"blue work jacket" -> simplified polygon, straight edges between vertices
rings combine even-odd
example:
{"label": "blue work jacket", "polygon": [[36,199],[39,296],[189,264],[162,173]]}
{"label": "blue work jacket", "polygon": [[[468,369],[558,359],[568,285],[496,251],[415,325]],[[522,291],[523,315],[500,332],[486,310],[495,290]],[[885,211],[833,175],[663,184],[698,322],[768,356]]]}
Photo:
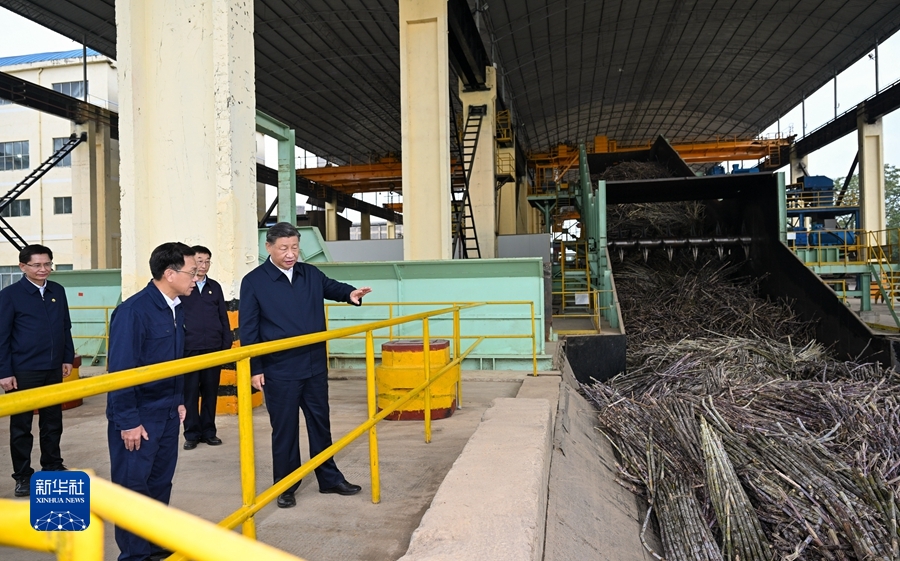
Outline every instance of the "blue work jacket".
{"label": "blue work jacket", "polygon": [[63,363],[71,364],[74,360],[74,348],[71,332],[71,324],[65,289],[57,283],[47,280],[43,297],[39,288],[24,276],[19,281],[0,291],[0,378],[12,376],[19,372],[61,369]]}
{"label": "blue work jacket", "polygon": [[[268,259],[243,278],[240,293],[239,316],[239,333],[242,346],[325,331],[324,299],[350,303],[350,294],[356,289],[352,286],[329,278],[316,267],[298,262],[293,266],[292,281]],[[267,378],[280,379],[304,379],[327,371],[326,344],[322,342],[272,354],[251,358],[251,371],[254,375],[264,373]]]}
{"label": "blue work jacket", "polygon": [[[111,318],[109,336],[108,369],[110,373],[184,358],[184,312],[180,304],[175,307],[175,318],[161,291],[151,282],[145,288],[125,301],[114,310]],[[137,427],[147,421],[159,421],[177,417],[177,407],[183,404],[183,376],[175,376],[153,382],[113,391],[108,393],[106,416],[114,425],[116,430],[129,430]]]}
{"label": "blue work jacket", "polygon": [[232,348],[233,338],[227,314],[223,291],[220,284],[207,276],[202,289],[199,284],[193,289],[190,295],[180,297],[185,316],[185,349],[191,351],[226,350]]}

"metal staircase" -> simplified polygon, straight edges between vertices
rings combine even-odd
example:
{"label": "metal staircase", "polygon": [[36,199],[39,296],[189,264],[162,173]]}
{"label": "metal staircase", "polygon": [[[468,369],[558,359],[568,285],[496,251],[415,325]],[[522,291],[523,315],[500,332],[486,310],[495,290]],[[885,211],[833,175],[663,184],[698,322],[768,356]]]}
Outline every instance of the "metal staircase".
{"label": "metal staircase", "polygon": [[[478,106],[470,106],[463,130],[455,135],[457,151],[457,158],[453,166],[451,180],[451,208],[453,228],[453,258],[480,258],[481,254],[477,236],[469,191],[470,180],[483,120],[487,110],[486,104]],[[455,115],[451,122],[456,123]]]}
{"label": "metal staircase", "polygon": [[[16,186],[0,199],[0,214],[15,200],[49,171],[71,153],[78,144],[87,141],[87,133],[83,132],[80,136],[72,134],[68,140],[46,160],[39,166],[33,170],[20,182]],[[28,244],[1,215],[0,218],[0,233],[15,247],[20,251]]]}

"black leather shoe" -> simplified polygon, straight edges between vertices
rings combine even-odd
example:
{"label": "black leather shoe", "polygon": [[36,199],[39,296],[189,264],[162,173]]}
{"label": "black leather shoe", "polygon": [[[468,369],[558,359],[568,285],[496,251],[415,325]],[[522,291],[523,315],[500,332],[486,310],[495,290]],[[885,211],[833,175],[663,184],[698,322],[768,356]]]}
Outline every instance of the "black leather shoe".
{"label": "black leather shoe", "polygon": [[295,496],[293,492],[285,492],[278,496],[276,503],[279,508],[290,508],[296,506],[296,501]]}
{"label": "black leather shoe", "polygon": [[25,497],[30,495],[30,479],[17,479],[16,482],[14,494],[17,497]]}
{"label": "black leather shoe", "polygon": [[354,495],[360,491],[361,491],[361,487],[350,483],[345,480],[338,485],[325,489],[320,489],[320,493],[327,494]]}
{"label": "black leather shoe", "polygon": [[183,447],[184,450],[192,450],[196,448],[198,444],[199,441],[195,440],[185,440]]}
{"label": "black leather shoe", "polygon": [[68,468],[64,464],[60,464],[59,466],[51,468],[42,468],[42,471],[68,471]]}
{"label": "black leather shoe", "polygon": [[213,446],[217,446],[222,444],[222,440],[219,438],[215,436],[207,438],[203,438],[202,437],[201,442],[205,443],[208,445]]}

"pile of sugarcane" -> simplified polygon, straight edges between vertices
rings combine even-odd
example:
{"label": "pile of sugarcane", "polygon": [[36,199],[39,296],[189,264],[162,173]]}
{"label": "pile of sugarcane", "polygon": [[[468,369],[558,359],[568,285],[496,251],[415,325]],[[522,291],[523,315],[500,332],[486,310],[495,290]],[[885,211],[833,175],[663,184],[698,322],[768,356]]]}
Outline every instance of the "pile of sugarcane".
{"label": "pile of sugarcane", "polygon": [[697,235],[696,226],[703,222],[705,206],[697,201],[682,201],[678,202],[646,203],[617,204],[610,205],[607,210],[607,226],[611,238],[649,238],[684,237]]}
{"label": "pile of sugarcane", "polygon": [[658,162],[625,161],[610,166],[601,173],[592,175],[592,181],[599,179],[609,181],[623,181],[672,177],[674,174],[664,165]]}
{"label": "pile of sugarcane", "polygon": [[[715,340],[661,347],[660,373],[648,368],[584,388],[586,394],[600,409],[601,428],[619,453],[620,480],[630,488],[644,490],[658,526],[666,560],[741,559],[900,559],[900,498],[900,378],[875,366],[832,362],[815,343],[799,348],[771,342],[765,348],[750,339],[733,345],[742,348],[744,368],[729,363]],[[709,365],[699,381],[683,367],[687,362],[696,366],[704,362]],[[784,365],[798,364],[796,372]]]}
{"label": "pile of sugarcane", "polygon": [[759,299],[753,282],[735,276],[738,268],[715,259],[694,261],[687,257],[644,264],[634,259],[616,265],[615,278],[628,338],[628,371],[604,383],[584,386],[585,393],[599,408],[601,429],[618,452],[620,483],[644,495],[650,506],[644,526],[656,525],[664,551],[652,553],[668,560],[841,560],[900,559],[900,376],[877,365],[832,360],[826,348],[813,340],[813,325],[798,319],[788,306]]}
{"label": "pile of sugarcane", "polygon": [[785,341],[789,339],[801,346],[813,338],[813,326],[797,317],[785,303],[767,301],[758,297],[757,283],[747,278],[736,277],[739,266],[716,260],[694,262],[689,254],[678,253],[671,262],[663,257],[648,265],[635,258],[614,265],[616,287],[630,349],[638,349],[643,343],[667,343],[685,338],[706,337],[712,335],[734,336],[755,334]]}

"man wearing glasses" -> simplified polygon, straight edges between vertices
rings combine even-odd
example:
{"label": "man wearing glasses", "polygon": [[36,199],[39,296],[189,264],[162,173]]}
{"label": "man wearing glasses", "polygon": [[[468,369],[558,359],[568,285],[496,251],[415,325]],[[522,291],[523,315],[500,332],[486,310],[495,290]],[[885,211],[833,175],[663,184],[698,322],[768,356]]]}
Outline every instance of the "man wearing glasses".
{"label": "man wearing glasses", "polygon": [[[185,356],[190,357],[230,349],[233,342],[223,291],[219,283],[207,276],[211,263],[212,252],[204,246],[197,245],[192,247],[195,252],[195,261],[197,265],[196,289],[181,299],[185,314]],[[211,446],[221,445],[222,441],[217,435],[215,420],[221,366],[216,366],[184,375],[184,402],[186,409],[183,431],[185,440],[183,446],[185,450],[195,449],[200,441]]]}
{"label": "man wearing glasses", "polygon": [[[184,421],[183,376],[177,376],[109,392],[107,405],[108,437],[111,465],[111,478],[113,482],[167,504],[170,497],[178,450],[180,421]],[[154,248],[149,261],[152,279],[145,288],[119,305],[112,314],[109,335],[108,369],[111,373],[178,359],[184,356],[184,314],[179,297],[189,295],[194,287],[197,274],[194,250],[181,242],[169,242]],[[121,551],[118,561],[156,559],[166,557],[169,552],[121,528],[115,527],[115,539]]]}
{"label": "man wearing glasses", "polygon": [[[74,357],[74,348],[71,333],[71,324],[65,291],[61,285],[48,280],[52,270],[52,251],[43,245],[28,245],[19,252],[19,266],[24,274],[20,281],[0,291],[0,386],[7,392],[41,387],[62,382],[63,377],[71,373]],[[14,494],[18,497],[28,496],[30,492],[30,479],[35,470],[31,466],[33,410],[10,416],[10,446],[16,484]],[[58,404],[40,409],[39,424],[41,457],[40,461],[43,471],[65,471],[60,450],[60,442],[62,431],[62,407]]]}

